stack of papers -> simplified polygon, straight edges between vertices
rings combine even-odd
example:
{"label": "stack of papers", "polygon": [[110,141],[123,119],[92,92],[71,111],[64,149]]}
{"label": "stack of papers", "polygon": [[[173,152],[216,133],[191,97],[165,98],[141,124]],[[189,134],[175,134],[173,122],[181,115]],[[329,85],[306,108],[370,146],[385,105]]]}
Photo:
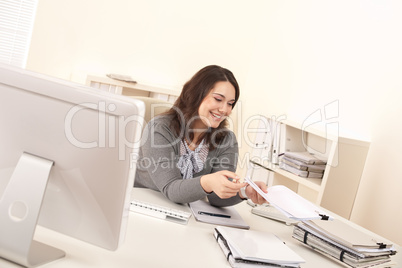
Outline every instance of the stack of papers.
{"label": "stack of papers", "polygon": [[270,267],[295,268],[300,267],[300,263],[304,263],[306,261],[295,253],[276,236],[270,233],[238,229],[220,226],[215,229],[214,235],[223,252],[230,263],[231,267],[251,267],[255,266]]}
{"label": "stack of papers", "polygon": [[315,219],[332,220],[333,218],[329,213],[307,200],[302,197],[285,186],[281,185],[277,185],[269,187],[267,193],[264,193],[250,178],[246,177],[245,181],[257,191],[269,204],[273,206],[290,219],[298,221],[303,221]]}
{"label": "stack of papers", "polygon": [[313,155],[308,152],[285,152],[281,160],[279,167],[298,176],[306,178],[322,178],[323,176],[326,165],[326,160],[320,159]]}
{"label": "stack of papers", "polygon": [[318,158],[318,157],[306,151],[302,151],[304,152],[285,152],[284,155],[289,158],[297,160],[309,165],[324,165],[326,164],[326,160]]}
{"label": "stack of papers", "polygon": [[341,262],[345,263],[352,267],[388,267],[394,264],[391,260],[390,256],[396,254],[395,248],[389,241],[385,241],[381,238],[368,235],[349,225],[339,220],[331,221],[308,221],[299,223],[294,227],[293,236],[294,238],[321,253],[336,259]]}

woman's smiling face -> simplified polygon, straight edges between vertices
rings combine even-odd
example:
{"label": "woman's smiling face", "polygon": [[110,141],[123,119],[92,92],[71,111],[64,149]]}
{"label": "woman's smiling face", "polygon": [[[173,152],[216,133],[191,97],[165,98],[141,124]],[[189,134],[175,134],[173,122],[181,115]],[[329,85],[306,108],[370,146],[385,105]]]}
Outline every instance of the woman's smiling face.
{"label": "woman's smiling face", "polygon": [[210,91],[199,106],[198,113],[200,118],[194,127],[199,128],[217,128],[222,121],[232,112],[233,105],[235,102],[235,88],[230,82],[226,81],[218,81],[215,85]]}

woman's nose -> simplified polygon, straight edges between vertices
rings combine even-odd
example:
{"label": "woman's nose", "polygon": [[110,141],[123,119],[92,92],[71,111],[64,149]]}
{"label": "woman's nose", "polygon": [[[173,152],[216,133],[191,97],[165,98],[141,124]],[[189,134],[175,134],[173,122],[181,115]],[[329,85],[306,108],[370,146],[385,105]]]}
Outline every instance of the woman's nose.
{"label": "woman's nose", "polygon": [[228,112],[229,108],[227,104],[225,103],[224,102],[221,106],[220,104],[219,111],[220,112],[226,115]]}

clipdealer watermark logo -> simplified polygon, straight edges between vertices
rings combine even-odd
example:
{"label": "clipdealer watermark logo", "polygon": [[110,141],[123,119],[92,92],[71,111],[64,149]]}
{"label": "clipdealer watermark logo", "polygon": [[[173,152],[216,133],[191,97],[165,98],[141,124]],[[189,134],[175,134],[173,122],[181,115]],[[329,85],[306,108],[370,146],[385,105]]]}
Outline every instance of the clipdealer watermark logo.
{"label": "clipdealer watermark logo", "polygon": [[136,115],[124,116],[115,114],[117,107],[114,103],[108,103],[101,101],[98,103],[83,103],[73,106],[66,114],[64,123],[65,135],[69,142],[74,146],[81,149],[109,148],[118,150],[118,160],[125,160],[131,156],[127,153],[127,149],[131,150],[139,147],[140,139],[139,135],[135,135],[136,131],[143,128],[144,124],[143,117]]}
{"label": "clipdealer watermark logo", "polygon": [[[244,136],[244,140],[249,149],[239,160],[239,167],[244,168],[249,168],[252,162],[254,168],[258,168],[259,165],[268,167],[272,164],[278,164],[280,155],[286,151],[306,151],[321,158],[328,160],[328,164],[333,167],[339,166],[339,149],[338,145],[339,133],[339,101],[335,100],[317,109],[307,116],[296,129],[292,127],[285,128],[287,115],[273,116],[269,118],[262,115],[255,115],[246,120],[244,126],[239,133]],[[253,121],[258,124],[258,127],[249,127]],[[254,134],[254,138],[250,139],[250,133]]]}
{"label": "clipdealer watermark logo", "polygon": [[[303,135],[302,142],[307,151],[314,154],[321,155],[332,155],[332,159],[329,162],[332,167],[338,166],[339,162],[339,148],[338,144],[339,136],[339,100],[335,100],[327,104],[311,113],[303,122],[301,127]],[[321,125],[324,129],[324,136],[327,142],[329,140],[333,142],[327,143],[324,149],[315,148],[308,146],[305,138],[305,134],[308,133],[308,127],[313,127],[316,125]],[[329,152],[329,150],[335,150],[333,153]]]}
{"label": "clipdealer watermark logo", "polygon": [[[126,117],[113,115],[117,106],[112,103],[100,102],[98,103],[82,103],[71,108],[65,118],[65,135],[71,144],[81,149],[104,148],[114,148],[118,150],[119,161],[129,158],[132,167],[139,161],[138,149],[146,139],[150,138],[152,149],[162,149],[180,142],[187,134],[183,128],[174,144],[157,144],[153,127],[146,131],[142,131],[147,123],[143,118],[137,115],[131,115]],[[243,156],[238,156],[239,166],[244,167],[249,166],[250,161],[263,165],[270,163],[277,163],[279,154],[283,149],[279,141],[281,124],[287,119],[287,115],[273,116],[269,118],[262,115],[254,115],[243,121],[242,114],[242,104],[238,102],[238,110],[235,117],[227,117],[229,126],[237,135],[237,141],[240,149],[244,144],[250,148]],[[307,142],[307,136],[311,129],[319,125],[325,128],[323,136],[328,139],[331,132],[330,140],[337,142],[339,135],[339,100],[327,104],[311,113],[301,124],[301,136],[299,142],[305,150],[318,155],[329,155],[327,150],[332,149],[338,150],[338,146],[325,146],[321,148],[312,147]],[[151,104],[150,109],[150,118],[154,117],[155,111],[162,108],[166,110],[172,106],[167,107],[166,104]],[[159,163],[165,163],[169,168],[176,157],[170,156],[168,161],[158,161],[151,159],[147,162],[150,166]],[[88,131],[89,125],[98,132],[87,137],[84,133]],[[332,167],[338,165],[338,155],[337,150],[331,162]],[[137,134],[137,140],[133,140],[133,131],[142,132],[143,139]],[[184,114],[178,110],[179,116],[184,123]],[[223,146],[228,146],[228,144],[215,144],[216,147]],[[200,117],[189,119],[189,124]],[[87,114],[95,111],[96,116]],[[84,121],[89,117],[92,122]],[[216,141],[213,136],[212,142]],[[254,127],[257,122],[258,127]]]}
{"label": "clipdealer watermark logo", "polygon": [[246,153],[245,153],[242,159],[239,159],[239,166],[243,168],[249,166],[251,162],[259,164],[259,165],[268,166],[272,163],[276,163],[279,156],[280,143],[279,143],[281,123],[287,118],[286,115],[272,116],[269,118],[263,115],[255,115],[248,118],[241,129],[240,135],[243,137],[244,143],[251,149]]}

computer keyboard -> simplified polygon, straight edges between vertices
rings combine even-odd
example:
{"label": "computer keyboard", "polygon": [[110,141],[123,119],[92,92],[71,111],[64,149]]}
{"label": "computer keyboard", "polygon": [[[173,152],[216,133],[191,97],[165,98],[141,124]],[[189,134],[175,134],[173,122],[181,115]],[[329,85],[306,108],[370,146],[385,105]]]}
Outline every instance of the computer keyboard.
{"label": "computer keyboard", "polygon": [[286,223],[288,225],[296,224],[298,221],[289,218],[275,208],[275,207],[268,204],[265,204],[261,205],[257,205],[252,208],[251,212],[254,214],[271,219]]}
{"label": "computer keyboard", "polygon": [[150,216],[182,224],[187,224],[189,219],[192,214],[186,211],[173,209],[166,207],[153,204],[137,200],[131,200],[130,211],[136,212]]}

